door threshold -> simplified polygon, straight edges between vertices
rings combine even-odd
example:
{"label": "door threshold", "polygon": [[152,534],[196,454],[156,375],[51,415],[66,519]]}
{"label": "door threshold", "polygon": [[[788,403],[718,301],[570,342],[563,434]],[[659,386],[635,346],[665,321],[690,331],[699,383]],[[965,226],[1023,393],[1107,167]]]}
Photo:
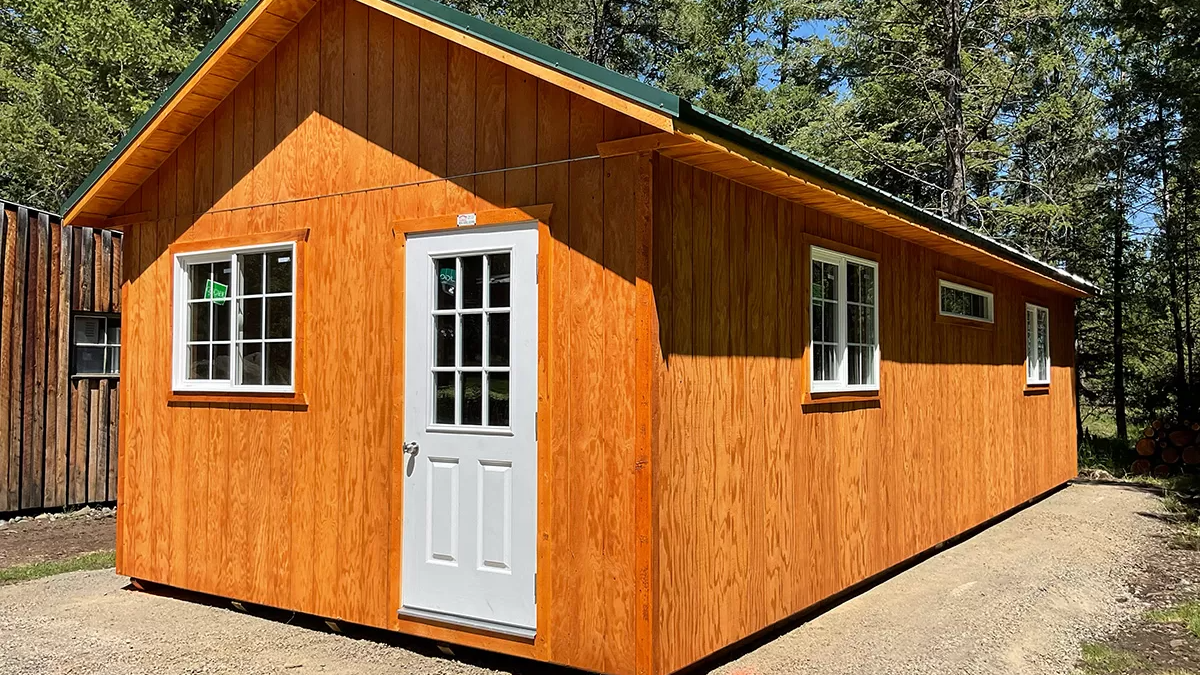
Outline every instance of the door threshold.
{"label": "door threshold", "polygon": [[401,607],[397,612],[397,616],[402,619],[412,619],[424,621],[431,621],[455,627],[462,627],[485,632],[532,641],[536,635],[536,630],[512,625],[428,610],[406,607]]}

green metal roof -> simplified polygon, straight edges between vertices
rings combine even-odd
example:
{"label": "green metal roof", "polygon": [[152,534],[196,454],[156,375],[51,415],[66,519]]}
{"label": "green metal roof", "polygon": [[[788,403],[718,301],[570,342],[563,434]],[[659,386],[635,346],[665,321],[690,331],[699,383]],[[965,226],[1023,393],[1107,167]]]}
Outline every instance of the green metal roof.
{"label": "green metal roof", "polygon": [[[697,107],[673,94],[510,31],[432,0],[385,0],[390,3],[476,37],[500,48],[561,72],[626,99],[636,102],[772,158],[805,174],[873,202],[890,211],[954,239],[973,245],[1008,261],[1085,292],[1096,292],[1098,288],[1086,280],[982,234],[928,211]],[[60,212],[66,215],[115,162],[172,98],[252,12],[259,4],[270,0],[248,0],[140,118],[106,157],[64,203]]]}

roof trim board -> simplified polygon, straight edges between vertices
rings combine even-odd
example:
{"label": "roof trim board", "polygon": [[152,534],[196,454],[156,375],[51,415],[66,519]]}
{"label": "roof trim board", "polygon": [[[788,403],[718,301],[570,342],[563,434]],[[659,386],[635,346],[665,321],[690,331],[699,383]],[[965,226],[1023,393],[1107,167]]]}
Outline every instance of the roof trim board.
{"label": "roof trim board", "polygon": [[[1031,272],[1054,286],[1082,296],[1099,290],[1093,284],[998,241],[925,210],[692,105],[670,93],[517,34],[431,0],[358,0],[369,6],[406,21],[631,116],[664,131],[722,140],[713,148],[740,155],[740,148],[768,160],[759,166],[782,165],[781,173],[831,191],[841,198],[884,213],[900,223],[928,230],[955,242]],[[141,139],[156,131],[161,122],[210,69],[246,32],[246,28],[275,4],[293,6],[292,0],[248,0],[172,83],[62,206],[66,221],[90,216],[81,210],[110,172],[120,167]],[[275,17],[294,24],[290,10]]]}

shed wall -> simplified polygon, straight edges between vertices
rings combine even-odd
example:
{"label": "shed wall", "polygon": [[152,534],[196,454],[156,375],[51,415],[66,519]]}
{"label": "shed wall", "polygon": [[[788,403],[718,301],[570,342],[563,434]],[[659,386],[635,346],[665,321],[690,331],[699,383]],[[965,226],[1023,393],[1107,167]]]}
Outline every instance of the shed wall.
{"label": "shed wall", "polygon": [[[662,347],[655,460],[657,517],[657,671],[669,673],[774,623],[1068,480],[1076,473],[1073,356],[1073,300],[659,156],[655,167],[653,276]],[[808,307],[804,251],[813,236],[876,253],[879,259],[879,336],[882,353],[879,403],[803,405]],[[978,328],[937,321],[938,271],[972,280],[995,288],[995,325]],[[1052,383],[1048,395],[1025,395],[1025,300],[1046,304],[1051,312]]]}
{"label": "shed wall", "polygon": [[[126,348],[118,567],[121,574],[222,596],[517,653],[600,671],[631,672],[634,646],[633,435],[634,282],[633,213],[634,157],[597,159],[596,142],[646,133],[642,124],[351,0],[322,0],[136,192],[120,213],[145,220],[128,228],[125,272]],[[398,622],[402,469],[392,416],[403,409],[395,385],[404,363],[390,336],[400,300],[392,292],[397,261],[392,230],[397,220],[551,203],[549,279],[541,281],[552,311],[542,342],[540,367],[546,386],[538,415],[549,415],[550,434],[539,441],[540,496],[539,630],[533,645]],[[230,403],[169,403],[171,244],[309,227],[301,304],[306,407],[267,407]]]}

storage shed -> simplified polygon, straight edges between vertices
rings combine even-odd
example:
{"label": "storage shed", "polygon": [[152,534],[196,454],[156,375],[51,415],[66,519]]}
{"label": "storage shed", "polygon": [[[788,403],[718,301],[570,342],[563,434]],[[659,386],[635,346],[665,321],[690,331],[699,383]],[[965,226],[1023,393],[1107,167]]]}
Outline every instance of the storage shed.
{"label": "storage shed", "polygon": [[117,570],[136,579],[607,673],[672,673],[1061,484],[1076,473],[1072,304],[1090,291],[1086,282],[761,139],[670,95],[426,0],[251,0],[240,11],[64,205],[67,222],[125,232]]}

